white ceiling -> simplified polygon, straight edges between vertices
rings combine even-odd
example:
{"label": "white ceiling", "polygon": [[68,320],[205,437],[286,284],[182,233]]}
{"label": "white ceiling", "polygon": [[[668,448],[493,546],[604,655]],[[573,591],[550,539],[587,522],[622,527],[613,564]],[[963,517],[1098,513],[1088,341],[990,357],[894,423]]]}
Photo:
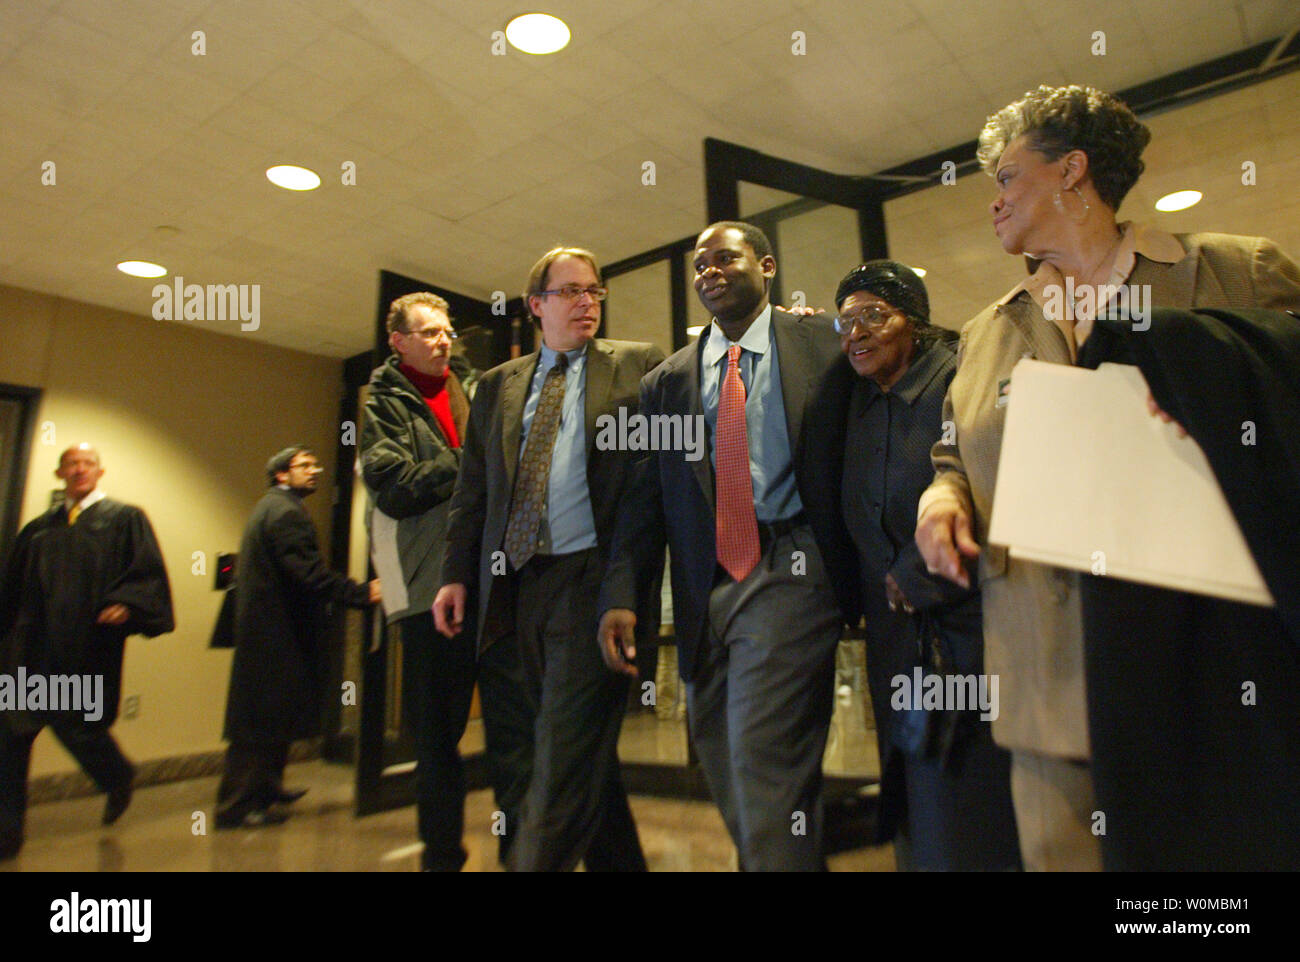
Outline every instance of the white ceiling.
{"label": "white ceiling", "polygon": [[[749,0],[745,2],[549,0],[543,4],[425,0],[3,0],[0,18],[0,282],[148,315],[155,281],[125,277],[113,266],[124,258],[158,261],[191,284],[261,284],[261,329],[239,335],[334,357],[369,347],[381,266],[479,297],[516,292],[536,255],[556,243],[583,244],[610,262],[692,233],[704,224],[702,141],[708,135],[840,173],[867,174],[973,138],[986,115],[1038,83],[1087,82],[1117,90],[1286,33],[1296,19],[1294,0],[1102,0],[1084,5],[1007,0],[962,6],[946,0]],[[515,14],[538,6],[566,19],[574,34],[570,47],[553,56],[493,55],[491,34]],[[271,186],[263,172],[274,163],[299,163],[322,174],[322,188],[300,195]],[[41,185],[43,162],[56,162],[56,185]],[[341,164],[356,164],[356,186],[341,184]],[[210,321],[197,325],[239,334],[237,322]],[[206,55],[191,54],[195,29],[205,33]],[[1098,29],[1106,34],[1106,56],[1090,53]],[[795,30],[806,35],[806,56],[791,52]],[[641,183],[646,160],[656,165],[654,186]]]}

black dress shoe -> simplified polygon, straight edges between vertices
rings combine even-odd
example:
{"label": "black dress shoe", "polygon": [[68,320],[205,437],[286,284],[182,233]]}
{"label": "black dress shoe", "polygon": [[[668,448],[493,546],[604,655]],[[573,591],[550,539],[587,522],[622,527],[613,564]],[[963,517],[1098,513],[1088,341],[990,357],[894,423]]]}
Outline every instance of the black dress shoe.
{"label": "black dress shoe", "polygon": [[23,843],[23,838],[21,833],[6,832],[0,834],[0,861],[4,861],[16,857],[20,851]]}
{"label": "black dress shoe", "polygon": [[219,830],[225,830],[239,828],[252,829],[282,824],[288,820],[288,814],[271,807],[271,809],[258,809],[246,812],[241,816],[236,818],[228,815],[215,817],[215,827]]}
{"label": "black dress shoe", "polygon": [[308,791],[305,787],[301,789],[282,789],[275,795],[274,802],[277,804],[286,805],[291,804],[303,798]]}
{"label": "black dress shoe", "polygon": [[243,828],[256,828],[283,824],[290,817],[287,813],[273,807],[265,810],[253,810],[244,817]]}
{"label": "black dress shoe", "polygon": [[132,799],[133,791],[133,783],[129,781],[123,785],[108,792],[102,819],[102,824],[106,826],[114,824],[118,820],[128,807]]}

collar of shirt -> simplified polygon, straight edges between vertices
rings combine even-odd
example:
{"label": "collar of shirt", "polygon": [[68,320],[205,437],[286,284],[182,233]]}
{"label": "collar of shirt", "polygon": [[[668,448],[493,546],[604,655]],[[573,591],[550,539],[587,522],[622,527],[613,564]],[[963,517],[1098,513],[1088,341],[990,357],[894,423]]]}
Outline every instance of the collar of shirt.
{"label": "collar of shirt", "polygon": [[[765,354],[770,346],[770,336],[772,308],[769,303],[750,325],[737,343],[746,351],[759,355]],[[729,347],[733,342],[728,339],[715,318],[710,326],[708,340],[704,343],[702,361],[706,368],[711,366],[726,358]]]}
{"label": "collar of shirt", "polygon": [[66,511],[70,511],[73,507],[77,507],[80,511],[84,511],[105,498],[107,494],[101,489],[97,488],[85,496],[78,502],[64,502],[64,507]]}
{"label": "collar of shirt", "polygon": [[[1168,264],[1175,263],[1186,256],[1186,251],[1174,235],[1128,220],[1119,225],[1123,233],[1113,269],[1108,283],[1121,283],[1126,280],[1136,265],[1136,255],[1140,254],[1150,260]],[[1041,262],[1035,272],[1014,287],[997,302],[997,306],[1005,306],[1022,293],[1028,293],[1041,307],[1047,302],[1042,290],[1050,284],[1062,285],[1062,274],[1049,262]]]}
{"label": "collar of shirt", "polygon": [[[1136,266],[1137,255],[1159,263],[1173,264],[1187,255],[1176,236],[1130,221],[1120,223],[1121,236],[1112,270],[1104,286],[1117,287],[1124,285]],[[1028,294],[1046,315],[1049,298],[1048,288],[1069,293],[1070,288],[1058,268],[1043,260],[1035,271],[997,302],[998,307],[1005,306],[1022,294]],[[1077,346],[1085,341],[1090,333],[1097,305],[1092,302],[1093,312],[1077,313],[1073,304],[1068,305],[1062,317],[1052,319],[1065,336],[1072,361],[1077,354]]]}
{"label": "collar of shirt", "polygon": [[862,401],[856,413],[861,416],[878,397],[883,397],[886,393],[897,397],[913,406],[931,382],[940,372],[948,352],[942,344],[932,344],[925,348],[918,348],[908,368],[888,392],[883,392],[873,378],[864,378],[864,390],[861,394]]}
{"label": "collar of shirt", "polygon": [[[578,373],[583,365],[588,344],[585,343],[579,347],[563,353],[568,357],[568,369],[570,373]],[[540,350],[540,357],[538,365],[539,373],[544,376],[555,364],[560,352],[554,351],[543,343]]]}

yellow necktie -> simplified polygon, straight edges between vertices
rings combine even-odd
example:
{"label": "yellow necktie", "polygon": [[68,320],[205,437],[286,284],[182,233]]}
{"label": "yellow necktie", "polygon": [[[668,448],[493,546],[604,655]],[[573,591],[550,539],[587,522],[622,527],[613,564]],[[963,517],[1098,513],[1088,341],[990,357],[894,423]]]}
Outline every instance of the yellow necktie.
{"label": "yellow necktie", "polygon": [[82,510],[80,503],[72,507],[68,512],[68,521],[69,525],[74,525]]}

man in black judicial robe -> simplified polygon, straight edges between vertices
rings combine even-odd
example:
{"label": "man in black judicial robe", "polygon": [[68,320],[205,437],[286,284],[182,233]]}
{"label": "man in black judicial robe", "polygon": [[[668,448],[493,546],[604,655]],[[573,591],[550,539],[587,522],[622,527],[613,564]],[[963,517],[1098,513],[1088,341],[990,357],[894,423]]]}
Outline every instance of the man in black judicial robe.
{"label": "man in black judicial robe", "polygon": [[244,532],[237,568],[235,646],[225,720],[225,736],[230,742],[219,790],[215,821],[217,828],[253,827],[285,820],[279,806],[297,800],[304,791],[285,791],[282,782],[290,742],[320,734],[320,699],[327,663],[325,646],[330,602],[361,608],[379,600],[378,580],[364,586],[328,568],[321,555],[315,530],[300,500],[315,491],[321,468],[310,450],[292,446],[276,454],[266,466],[270,489],[256,506]]}
{"label": "man in black judicial robe", "polygon": [[98,453],[86,443],[64,451],[55,474],[65,482],[64,501],[24,527],[18,537],[0,585],[0,672],[14,685],[21,667],[26,677],[68,675],[102,676],[102,701],[90,710],[54,710],[68,706],[47,705],[25,711],[0,700],[0,859],[14,856],[22,845],[27,796],[26,785],[32,742],[46,724],[108,796],[102,822],[115,823],[130,802],[134,769],[108,731],[117,718],[125,640],[131,633],[152,637],[174,630],[174,621],[169,584],[161,552],[146,515],[139,508],[107,498],[96,486],[104,471]]}

